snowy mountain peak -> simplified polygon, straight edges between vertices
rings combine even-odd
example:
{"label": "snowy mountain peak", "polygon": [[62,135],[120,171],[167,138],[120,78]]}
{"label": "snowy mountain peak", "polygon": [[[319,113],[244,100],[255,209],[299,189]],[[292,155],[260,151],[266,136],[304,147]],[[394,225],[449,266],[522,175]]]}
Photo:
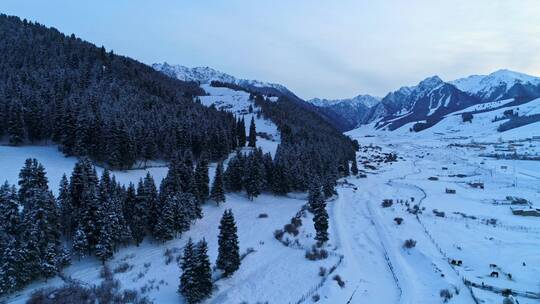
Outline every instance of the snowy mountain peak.
{"label": "snowy mountain peak", "polygon": [[540,85],[540,78],[506,69],[500,69],[488,75],[474,75],[452,81],[451,83],[459,89],[485,99],[492,99],[494,100],[504,95],[510,88],[516,84],[528,84],[534,86]]}
{"label": "snowy mountain peak", "polygon": [[435,75],[436,76],[429,77],[423,80],[419,83],[418,87],[427,88],[434,88],[443,83],[443,81],[439,76]]}
{"label": "snowy mountain peak", "polygon": [[260,88],[268,87],[269,88],[273,88],[283,93],[289,93],[288,89],[282,85],[273,83],[269,83],[256,80],[240,79],[209,67],[198,67],[190,68],[180,65],[171,65],[166,62],[162,63],[158,63],[152,64],[152,68],[174,78],[185,81],[194,81],[203,84],[209,84],[213,81],[217,81],[235,84],[242,86],[250,86]]}

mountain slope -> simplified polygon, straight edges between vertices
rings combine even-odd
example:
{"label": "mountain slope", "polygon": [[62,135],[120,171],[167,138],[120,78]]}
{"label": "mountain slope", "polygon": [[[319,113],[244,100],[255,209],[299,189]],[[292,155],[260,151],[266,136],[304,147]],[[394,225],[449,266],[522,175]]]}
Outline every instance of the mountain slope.
{"label": "mountain slope", "polygon": [[225,134],[234,134],[235,122],[231,114],[205,107],[193,101],[193,96],[204,93],[195,83],[172,79],[135,60],[106,51],[104,47],[99,48],[72,35],[66,36],[55,29],[0,14],[0,110],[0,138],[8,141],[13,145],[42,142],[50,140],[58,144],[66,155],[88,156],[97,162],[117,168],[130,168],[136,161],[159,158],[166,159],[181,152],[190,150],[197,155],[206,151],[213,160],[227,155],[234,146],[234,137]]}
{"label": "mountain slope", "polygon": [[346,131],[354,128],[364,121],[366,115],[369,111],[370,108],[379,103],[380,99],[369,95],[359,95],[350,99],[342,99],[332,100],[315,98],[307,101],[308,103],[312,104],[318,108],[320,112],[324,113],[331,117],[335,117],[335,120],[339,120],[343,126],[339,129]]}

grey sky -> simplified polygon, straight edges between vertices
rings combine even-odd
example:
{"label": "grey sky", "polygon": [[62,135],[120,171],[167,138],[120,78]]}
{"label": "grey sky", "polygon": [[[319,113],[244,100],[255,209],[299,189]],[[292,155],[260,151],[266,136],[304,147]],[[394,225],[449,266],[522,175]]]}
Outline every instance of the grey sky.
{"label": "grey sky", "polygon": [[363,93],[382,95],[403,85],[413,85],[425,77],[436,74],[447,80],[474,74],[488,73],[500,68],[506,68],[540,76],[540,0],[456,0],[450,1],[422,0],[353,1],[293,0],[274,1],[260,0],[191,0],[156,0],[152,1],[136,0],[0,0],[0,11],[39,22],[77,36],[147,63],[167,61],[188,66],[210,66],[238,77],[282,83],[302,97],[344,98]]}

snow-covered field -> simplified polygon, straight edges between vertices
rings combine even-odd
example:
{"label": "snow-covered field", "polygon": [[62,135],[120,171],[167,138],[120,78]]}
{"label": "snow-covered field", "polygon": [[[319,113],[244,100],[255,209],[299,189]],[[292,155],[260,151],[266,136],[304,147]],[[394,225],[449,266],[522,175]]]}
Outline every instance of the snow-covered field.
{"label": "snow-covered field", "polygon": [[[350,177],[340,180],[338,195],[328,202],[330,221],[330,240],[327,246],[329,257],[318,261],[307,260],[304,253],[313,243],[313,226],[310,213],[305,211],[301,216],[302,224],[298,236],[284,234],[291,244],[287,246],[274,238],[274,231],[289,223],[307,201],[303,193],[281,197],[264,194],[250,202],[243,194],[228,194],[226,203],[219,207],[209,204],[204,206],[204,217],[182,236],[164,244],[145,242],[138,247],[132,246],[121,249],[108,264],[113,269],[126,262],[130,267],[128,271],[115,274],[125,288],[136,289],[157,303],[182,303],[177,291],[180,272],[175,260],[188,238],[208,240],[211,261],[216,259],[219,220],[225,208],[232,208],[237,221],[241,252],[254,251],[245,257],[239,270],[231,278],[218,280],[213,295],[205,303],[311,303],[319,296],[318,303],[443,303],[440,292],[446,289],[453,295],[449,303],[502,303],[502,290],[511,289],[521,304],[538,303],[540,294],[540,218],[514,215],[507,196],[525,198],[536,208],[540,207],[540,161],[499,160],[480,156],[486,151],[501,145],[511,145],[510,140],[527,144],[516,148],[535,152],[537,142],[524,140],[539,134],[539,123],[502,133],[493,132],[491,120],[494,112],[476,115],[472,123],[463,124],[459,116],[448,117],[435,127],[419,133],[410,133],[407,126],[393,132],[377,131],[364,127],[349,132],[362,146],[357,156],[360,169],[366,178]],[[45,165],[51,185],[54,191],[62,173],[71,173],[75,158],[64,158],[54,147],[0,147],[0,177],[14,183],[17,179],[18,171],[27,157],[36,157]],[[212,94],[201,99],[204,104],[233,105],[230,109],[241,112],[250,106],[245,93],[220,88],[207,88]],[[65,275],[89,284],[99,284],[101,263],[93,258],[86,258],[65,269]],[[37,288],[62,284],[62,280],[57,277],[46,282],[40,281],[6,299],[8,303],[24,303],[30,293]],[[133,182],[145,174],[145,169],[114,173],[122,183]],[[258,130],[279,136],[272,122],[256,119]],[[166,173],[166,167],[148,168],[158,182]],[[260,141],[265,151],[275,151],[278,141]],[[384,156],[392,151],[398,154],[398,162],[383,162]],[[408,238],[416,241],[416,246],[406,249],[403,245]],[[384,199],[392,199],[394,205],[384,208],[380,205]],[[334,278],[337,274],[346,284],[341,288]],[[172,253],[173,261],[167,264],[166,249]],[[483,188],[473,188],[471,183],[483,183]],[[456,194],[446,194],[447,189],[455,190]],[[403,218],[399,226],[394,218]],[[452,265],[452,261],[461,261],[461,265]],[[321,276],[321,266],[327,274]],[[489,275],[497,271],[498,278]],[[246,123],[252,118],[248,112]],[[259,218],[264,212],[268,217]]]}

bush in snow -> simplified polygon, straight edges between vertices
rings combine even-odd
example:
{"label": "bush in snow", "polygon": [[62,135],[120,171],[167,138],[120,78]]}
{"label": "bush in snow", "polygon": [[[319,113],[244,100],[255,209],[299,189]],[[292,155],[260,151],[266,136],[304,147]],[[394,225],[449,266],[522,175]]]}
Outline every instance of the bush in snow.
{"label": "bush in snow", "polygon": [[277,240],[281,241],[283,237],[284,233],[284,231],[280,229],[278,229],[274,231],[274,236]]}
{"label": "bush in snow", "polygon": [[414,248],[416,245],[416,241],[412,239],[407,239],[404,243],[404,245],[403,246],[408,249]]}
{"label": "bush in snow", "polygon": [[399,217],[395,217],[397,218],[394,218],[394,222],[395,221],[397,225],[401,225],[403,221],[403,218]]}
{"label": "bush in snow", "polygon": [[258,218],[268,218],[268,215],[266,213],[262,213],[258,215]]}
{"label": "bush in snow", "polygon": [[124,273],[132,269],[133,267],[134,266],[126,262],[125,262],[121,264],[117,265],[113,271],[115,273]]}
{"label": "bush in snow", "polygon": [[317,260],[326,259],[328,256],[328,252],[324,249],[320,249],[315,246],[313,246],[311,250],[306,251],[305,257],[309,260],[313,261]]}
{"label": "bush in snow", "polygon": [[324,267],[320,267],[319,272],[319,276],[324,277],[326,274],[326,268]]}
{"label": "bush in snow", "polygon": [[440,292],[440,297],[444,300],[442,301],[446,303],[453,297],[453,294],[447,289],[442,289]]}
{"label": "bush in snow", "polygon": [[284,231],[294,236],[297,236],[299,233],[298,228],[293,224],[286,224],[284,227]]}
{"label": "bush in snow", "polygon": [[321,299],[320,298],[319,294],[314,294],[312,297],[313,302],[317,302]]}
{"label": "bush in snow", "polygon": [[342,288],[345,286],[345,283],[339,275],[335,275],[332,279],[336,281],[338,285]]}
{"label": "bush in snow", "polygon": [[381,205],[383,208],[387,208],[392,206],[393,204],[393,200],[389,199],[384,199]]}
{"label": "bush in snow", "polygon": [[109,266],[105,264],[102,268],[100,272],[100,277],[104,279],[105,280],[112,280],[113,276],[113,274]]}

